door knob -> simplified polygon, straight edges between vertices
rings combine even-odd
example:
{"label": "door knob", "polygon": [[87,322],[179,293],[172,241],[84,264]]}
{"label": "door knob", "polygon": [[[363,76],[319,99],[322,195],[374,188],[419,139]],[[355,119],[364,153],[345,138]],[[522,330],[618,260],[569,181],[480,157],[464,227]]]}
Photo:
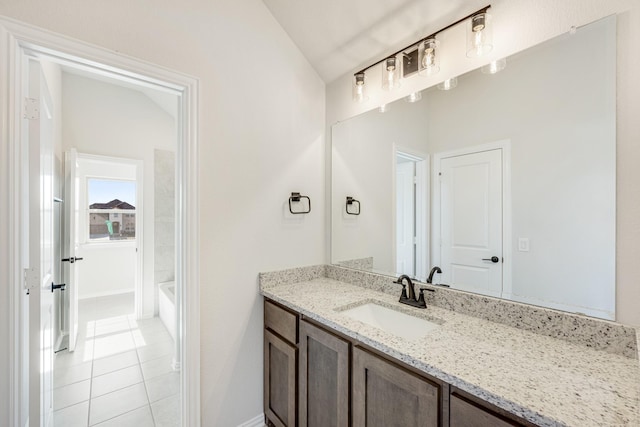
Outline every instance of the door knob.
{"label": "door knob", "polygon": [[72,264],[76,262],[76,261],[80,261],[84,259],[80,257],[70,257],[68,258],[64,258],[60,261],[65,262],[69,262]]}
{"label": "door knob", "polygon": [[494,263],[498,263],[500,261],[499,257],[495,256],[490,257],[492,258],[482,259],[484,261],[490,261]]}

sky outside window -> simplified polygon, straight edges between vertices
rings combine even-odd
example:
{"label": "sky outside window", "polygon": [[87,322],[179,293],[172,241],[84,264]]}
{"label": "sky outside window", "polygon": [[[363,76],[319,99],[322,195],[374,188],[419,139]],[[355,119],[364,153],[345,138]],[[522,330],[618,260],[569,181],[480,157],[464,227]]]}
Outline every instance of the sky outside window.
{"label": "sky outside window", "polygon": [[128,203],[134,207],[136,204],[136,186],[135,181],[113,180],[89,179],[88,182],[88,204],[90,205],[94,203],[106,203],[116,199]]}

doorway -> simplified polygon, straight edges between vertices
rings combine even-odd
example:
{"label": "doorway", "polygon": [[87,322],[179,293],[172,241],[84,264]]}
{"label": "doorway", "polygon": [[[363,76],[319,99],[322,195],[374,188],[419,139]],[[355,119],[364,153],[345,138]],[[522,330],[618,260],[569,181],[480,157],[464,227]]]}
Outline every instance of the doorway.
{"label": "doorway", "polygon": [[[35,360],[38,346],[31,337],[54,337],[50,327],[39,327],[47,313],[30,310],[30,302],[45,296],[48,290],[40,286],[33,286],[29,274],[35,259],[28,252],[28,240],[34,224],[26,220],[25,215],[31,208],[31,201],[39,190],[33,186],[27,187],[29,166],[24,157],[33,126],[40,125],[40,120],[23,114],[31,98],[22,94],[21,90],[30,86],[24,76],[29,76],[33,63],[51,62],[60,66],[71,67],[93,74],[100,79],[115,79],[126,84],[172,94],[176,99],[176,187],[180,189],[175,200],[176,260],[174,293],[177,309],[176,329],[181,341],[179,363],[172,366],[179,369],[179,379],[171,384],[182,394],[177,413],[177,425],[199,425],[199,336],[198,307],[197,170],[196,109],[197,81],[192,78],[45,32],[8,21],[0,20],[7,43],[3,43],[0,51],[5,59],[2,74],[8,81],[8,91],[3,98],[6,113],[5,122],[18,124],[4,129],[11,152],[16,154],[10,158],[8,203],[16,213],[8,219],[11,232],[9,243],[14,254],[8,265],[13,267],[7,270],[8,282],[17,284],[9,291],[13,307],[10,313],[14,326],[9,344],[10,362],[16,374],[11,384],[14,398],[10,406],[10,417],[14,425],[25,425],[27,420],[37,426],[47,409],[41,404],[51,392],[41,376],[46,373],[56,375],[52,366],[42,369],[21,357],[21,349],[27,346],[30,350],[30,359]],[[145,320],[136,316],[124,319],[136,345],[134,329],[141,330],[140,323]],[[96,334],[99,326],[117,332],[117,327],[123,327],[125,322],[120,322],[120,326],[94,324],[88,328],[87,337]],[[79,389],[87,386],[81,381],[72,382]],[[91,413],[87,412],[87,425],[92,423]],[[117,401],[133,401],[121,396]],[[26,196],[27,188],[32,190],[32,195]],[[105,348],[114,348],[104,343]],[[91,371],[95,367],[91,360]],[[54,409],[56,397],[53,393]],[[22,276],[27,278],[23,285]]]}
{"label": "doorway", "polygon": [[429,257],[428,244],[428,231],[429,215],[428,202],[429,198],[428,183],[428,156],[412,152],[394,146],[395,194],[395,239],[394,243],[395,253],[394,261],[396,274],[407,274],[411,277],[425,279],[427,273]]}

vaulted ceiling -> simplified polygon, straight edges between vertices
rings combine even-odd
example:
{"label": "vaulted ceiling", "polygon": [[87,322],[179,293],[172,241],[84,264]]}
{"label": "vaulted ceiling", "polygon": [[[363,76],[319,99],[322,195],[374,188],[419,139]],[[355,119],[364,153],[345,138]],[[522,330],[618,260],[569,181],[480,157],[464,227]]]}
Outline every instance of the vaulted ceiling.
{"label": "vaulted ceiling", "polygon": [[490,3],[486,0],[271,0],[263,0],[273,15],[300,49],[324,81],[329,83],[346,73],[355,72],[360,68],[376,61],[386,54],[394,52],[408,44],[432,33]]}

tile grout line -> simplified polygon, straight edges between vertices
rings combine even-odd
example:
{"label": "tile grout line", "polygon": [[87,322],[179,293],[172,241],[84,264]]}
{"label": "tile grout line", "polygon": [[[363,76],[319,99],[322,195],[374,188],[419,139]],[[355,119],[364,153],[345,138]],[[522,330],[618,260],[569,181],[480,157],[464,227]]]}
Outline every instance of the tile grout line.
{"label": "tile grout line", "polygon": [[[152,408],[146,381],[143,370],[142,369],[142,363],[141,361],[137,349],[138,351],[137,343],[136,345],[136,357],[138,361],[138,365],[143,379],[143,384],[147,398],[148,405],[149,409],[149,413],[151,414],[151,419],[154,426],[156,425],[155,419]],[[128,322],[131,329],[131,322],[129,318]]]}
{"label": "tile grout line", "polygon": [[95,357],[95,320],[93,326],[92,340],[91,363],[91,372],[89,392],[89,400],[87,416],[87,426],[90,426],[90,421],[92,401],[93,379],[93,373]]}

